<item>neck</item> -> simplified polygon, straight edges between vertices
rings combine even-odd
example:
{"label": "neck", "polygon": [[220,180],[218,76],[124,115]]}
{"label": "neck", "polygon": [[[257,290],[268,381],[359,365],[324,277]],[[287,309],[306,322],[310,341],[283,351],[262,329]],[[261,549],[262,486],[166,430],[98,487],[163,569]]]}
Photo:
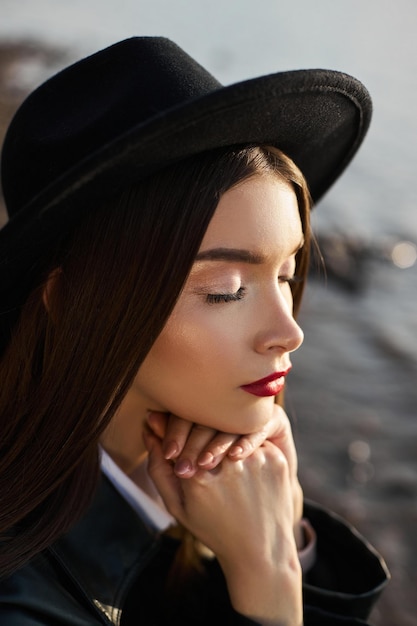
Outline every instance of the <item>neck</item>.
{"label": "neck", "polygon": [[140,398],[132,388],[127,394],[117,412],[104,432],[101,438],[101,444],[106,451],[112,458],[115,462],[127,475],[131,475],[143,460],[146,452],[142,436],[143,429],[147,414],[146,408]]}

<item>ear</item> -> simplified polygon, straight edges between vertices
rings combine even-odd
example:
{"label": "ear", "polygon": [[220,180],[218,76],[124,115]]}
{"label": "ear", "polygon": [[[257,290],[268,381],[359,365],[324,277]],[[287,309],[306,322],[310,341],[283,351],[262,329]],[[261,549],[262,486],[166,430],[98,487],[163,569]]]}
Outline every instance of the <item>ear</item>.
{"label": "ear", "polygon": [[60,279],[62,272],[62,268],[55,268],[49,275],[45,285],[44,284],[42,295],[43,303],[48,314],[51,314],[51,310],[54,302],[54,297],[56,293],[57,285]]}

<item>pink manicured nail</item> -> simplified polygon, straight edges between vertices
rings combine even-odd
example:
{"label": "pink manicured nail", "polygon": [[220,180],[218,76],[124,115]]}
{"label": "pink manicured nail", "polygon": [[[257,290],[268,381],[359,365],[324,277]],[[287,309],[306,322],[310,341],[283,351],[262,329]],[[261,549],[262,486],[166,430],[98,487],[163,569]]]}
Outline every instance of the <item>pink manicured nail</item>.
{"label": "pink manicured nail", "polygon": [[175,441],[170,441],[163,445],[164,451],[164,457],[167,461],[168,460],[175,458],[178,454],[179,450],[177,445]]}
{"label": "pink manicured nail", "polygon": [[240,446],[234,446],[232,447],[231,447],[228,453],[228,456],[234,458],[232,457],[237,457],[242,455],[244,451],[242,447]]}
{"label": "pink manicured nail", "polygon": [[175,463],[174,470],[177,475],[182,476],[187,474],[193,471],[193,466],[191,462],[187,459],[181,459]]}
{"label": "pink manicured nail", "polygon": [[147,413],[147,420],[149,424],[153,424],[152,423],[156,418],[156,417],[153,412],[149,411]]}
{"label": "pink manicured nail", "polygon": [[206,452],[200,456],[197,461],[199,466],[205,466],[211,464],[214,460],[214,456],[211,452]]}

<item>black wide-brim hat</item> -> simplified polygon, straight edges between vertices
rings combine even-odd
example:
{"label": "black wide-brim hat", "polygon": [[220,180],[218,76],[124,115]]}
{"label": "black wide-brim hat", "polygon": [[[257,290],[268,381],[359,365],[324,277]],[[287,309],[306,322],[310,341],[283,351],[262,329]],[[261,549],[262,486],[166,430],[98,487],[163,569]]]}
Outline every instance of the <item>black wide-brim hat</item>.
{"label": "black wide-brim hat", "polygon": [[2,184],[9,220],[0,232],[0,313],[6,316],[23,302],[31,285],[31,277],[55,240],[66,232],[92,204],[117,194],[120,189],[173,162],[217,147],[252,143],[275,145],[292,158],[304,174],[316,203],[343,171],[359,148],[369,126],[372,108],[369,93],[358,80],[341,72],[322,70],[300,70],[276,73],[224,87],[215,78],[170,40],[158,37],[134,37],[116,44],[78,62],[54,76],[32,93],[19,108],[8,129],[2,152]]}

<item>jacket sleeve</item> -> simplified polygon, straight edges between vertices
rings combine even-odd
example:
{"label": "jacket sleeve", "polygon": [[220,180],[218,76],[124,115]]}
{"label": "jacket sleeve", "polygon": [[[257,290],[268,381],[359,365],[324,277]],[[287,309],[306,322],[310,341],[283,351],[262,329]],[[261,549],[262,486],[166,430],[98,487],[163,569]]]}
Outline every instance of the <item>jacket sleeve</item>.
{"label": "jacket sleeve", "polygon": [[337,515],[308,500],[304,504],[304,515],[309,521],[317,534],[316,558],[313,566],[304,577],[303,593],[305,608],[305,626],[332,623],[324,620],[334,618],[336,624],[339,616],[340,624],[344,624],[343,618],[357,620],[349,623],[365,624],[376,601],[390,578],[389,572],[383,559],[364,537],[360,535],[354,527]]}

